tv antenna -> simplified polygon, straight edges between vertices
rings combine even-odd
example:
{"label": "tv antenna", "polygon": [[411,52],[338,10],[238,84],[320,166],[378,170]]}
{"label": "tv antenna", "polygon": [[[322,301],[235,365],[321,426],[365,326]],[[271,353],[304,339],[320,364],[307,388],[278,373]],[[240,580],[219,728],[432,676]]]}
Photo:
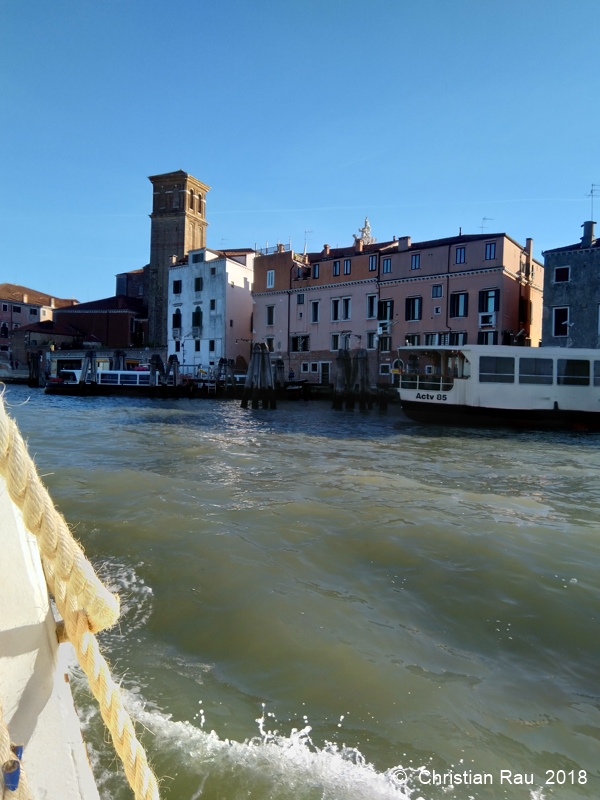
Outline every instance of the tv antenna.
{"label": "tv antenna", "polygon": [[487,226],[485,224],[486,221],[493,221],[493,218],[490,218],[486,216],[485,215],[482,219],[482,223],[480,227],[483,235],[484,230]]}
{"label": "tv antenna", "polygon": [[307,252],[307,234],[309,234],[313,232],[312,230],[305,230],[304,233],[304,254],[308,253]]}
{"label": "tv antenna", "polygon": [[593,209],[594,205],[594,196],[598,196],[600,185],[591,183],[591,190],[587,197],[590,197],[591,201],[591,215],[590,219],[593,220],[594,213]]}

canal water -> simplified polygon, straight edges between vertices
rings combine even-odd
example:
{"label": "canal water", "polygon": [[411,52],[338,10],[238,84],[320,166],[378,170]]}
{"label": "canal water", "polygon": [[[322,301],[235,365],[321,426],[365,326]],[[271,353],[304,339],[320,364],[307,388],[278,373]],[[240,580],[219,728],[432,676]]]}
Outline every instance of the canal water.
{"label": "canal water", "polygon": [[[467,798],[575,798],[600,796],[598,774],[600,735],[600,435],[448,429],[411,424],[395,406],[386,413],[333,412],[326,403],[287,403],[272,411],[241,411],[237,402],[57,398],[14,386],[6,397],[52,495],[99,572],[123,600],[121,625],[101,636],[103,649],[122,685],[167,798],[183,800],[351,800]],[[123,800],[131,796],[85,685],[75,670],[75,696],[103,800]]]}

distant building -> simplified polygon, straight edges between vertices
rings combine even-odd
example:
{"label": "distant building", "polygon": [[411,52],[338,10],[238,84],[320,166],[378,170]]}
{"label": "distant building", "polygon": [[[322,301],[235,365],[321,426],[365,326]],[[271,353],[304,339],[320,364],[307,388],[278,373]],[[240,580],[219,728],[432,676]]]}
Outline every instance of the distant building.
{"label": "distant building", "polygon": [[147,299],[148,289],[147,285],[148,277],[148,272],[147,268],[144,268],[118,274],[116,276],[116,282],[115,295],[123,295],[141,300],[144,305],[147,306]]}
{"label": "distant building", "polygon": [[147,300],[149,323],[149,341],[152,346],[165,346],[167,339],[168,273],[173,260],[178,261],[186,256],[191,251],[206,247],[206,194],[210,188],[185,172],[179,171],[149,177],[153,185],[153,209],[151,215],[151,233],[150,262],[147,268]]}
{"label": "distant building", "polygon": [[105,348],[124,348],[145,346],[147,340],[148,324],[147,311],[141,300],[123,295],[116,296],[80,304],[74,307],[60,309],[55,312],[55,321],[69,325],[81,332],[82,337],[94,336]]}
{"label": "distant building", "polygon": [[55,309],[71,306],[79,302],[74,299],[62,299],[19,285],[4,282],[0,286],[0,351],[9,352],[11,347],[10,333],[20,327],[40,322],[51,320]]}
{"label": "distant building", "polygon": [[545,264],[543,321],[542,342],[544,346],[558,346],[582,348],[600,348],[600,241],[595,238],[595,221],[585,221],[583,225],[583,235],[578,243],[544,251]]}
{"label": "distant building", "polygon": [[378,243],[369,235],[363,238],[367,223],[352,247],[332,248],[326,244],[321,252],[302,255],[285,250],[256,257],[254,288],[254,339],[266,342],[275,357],[283,357],[296,376],[328,384],[333,378],[338,349],[367,348],[372,382],[388,382],[397,363],[396,347],[406,344],[540,344],[543,266],[533,259],[531,238],[524,247],[504,233],[464,235],[414,243],[409,236]]}
{"label": "distant building", "polygon": [[13,361],[25,366],[29,359],[29,353],[33,351],[37,353],[55,350],[70,350],[74,348],[99,347],[101,343],[95,336],[86,336],[80,331],[71,325],[51,320],[46,320],[40,322],[22,326],[12,331],[10,336],[11,342],[11,353]]}
{"label": "distant building", "polygon": [[243,249],[218,251],[207,248],[190,250],[188,257],[172,265],[169,270],[168,319],[168,355],[177,354],[180,363],[195,368],[201,367],[206,370],[218,364],[220,358],[232,359],[241,367],[246,367],[250,352],[251,326],[253,303],[251,291],[253,278],[254,249]]}

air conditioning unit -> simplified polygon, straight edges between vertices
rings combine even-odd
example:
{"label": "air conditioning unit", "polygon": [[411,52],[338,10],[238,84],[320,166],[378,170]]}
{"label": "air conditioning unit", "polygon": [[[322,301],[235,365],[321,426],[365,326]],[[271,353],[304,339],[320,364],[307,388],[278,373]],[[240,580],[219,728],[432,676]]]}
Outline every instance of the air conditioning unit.
{"label": "air conditioning unit", "polygon": [[487,313],[489,312],[480,312],[479,315],[479,327],[496,327],[496,312]]}

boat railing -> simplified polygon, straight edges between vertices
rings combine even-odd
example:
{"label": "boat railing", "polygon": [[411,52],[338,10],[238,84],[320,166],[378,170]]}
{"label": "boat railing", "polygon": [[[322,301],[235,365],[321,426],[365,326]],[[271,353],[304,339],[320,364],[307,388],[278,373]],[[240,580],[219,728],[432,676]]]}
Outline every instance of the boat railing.
{"label": "boat railing", "polygon": [[401,375],[401,388],[414,390],[435,391],[450,391],[454,385],[454,378],[450,376],[435,375],[411,373],[406,373]]}

